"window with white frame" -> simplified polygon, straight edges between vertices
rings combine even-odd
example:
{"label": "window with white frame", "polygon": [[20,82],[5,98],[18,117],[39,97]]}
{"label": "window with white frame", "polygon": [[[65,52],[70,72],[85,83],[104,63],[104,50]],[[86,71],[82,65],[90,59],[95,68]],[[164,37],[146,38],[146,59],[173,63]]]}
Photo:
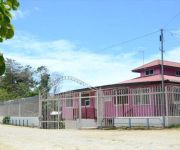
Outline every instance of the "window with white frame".
{"label": "window with white frame", "polygon": [[137,104],[141,105],[150,104],[150,99],[149,90],[151,89],[147,88],[140,88],[138,89],[134,89],[133,92],[134,104],[136,104],[139,105]]}
{"label": "window with white frame", "polygon": [[178,71],[180,70],[176,71],[176,76],[180,77],[180,71]]}
{"label": "window with white frame", "polygon": [[81,106],[90,106],[90,94],[88,93],[82,93],[81,96]]}
{"label": "window with white frame", "polygon": [[82,99],[81,104],[81,106],[90,106],[90,100],[88,99]]}
{"label": "window with white frame", "polygon": [[154,74],[154,70],[152,69],[148,70],[146,70],[145,73],[146,76],[153,75]]}
{"label": "window with white frame", "polygon": [[127,104],[128,104],[128,88],[123,88],[125,89],[120,89],[114,90],[114,103],[115,105],[120,104],[120,105]]}

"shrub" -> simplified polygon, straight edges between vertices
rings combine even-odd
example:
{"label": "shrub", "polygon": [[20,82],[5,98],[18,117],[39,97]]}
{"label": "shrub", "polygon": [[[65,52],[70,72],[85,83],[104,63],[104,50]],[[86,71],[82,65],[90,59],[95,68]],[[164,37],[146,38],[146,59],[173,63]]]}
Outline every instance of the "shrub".
{"label": "shrub", "polygon": [[59,128],[61,129],[65,129],[65,123],[62,121],[63,122],[59,122]]}
{"label": "shrub", "polygon": [[175,125],[175,124],[171,125],[167,128],[180,128],[180,124]]}
{"label": "shrub", "polygon": [[5,116],[3,119],[3,124],[10,124],[10,117],[9,116]]}

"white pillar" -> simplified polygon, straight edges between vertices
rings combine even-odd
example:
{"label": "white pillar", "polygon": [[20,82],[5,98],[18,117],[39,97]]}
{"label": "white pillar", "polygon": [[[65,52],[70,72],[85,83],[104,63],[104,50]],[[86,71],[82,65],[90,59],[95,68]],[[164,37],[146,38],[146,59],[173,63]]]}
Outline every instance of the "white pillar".
{"label": "white pillar", "polygon": [[99,109],[99,92],[100,91],[96,90],[96,102],[97,116],[97,127],[101,126],[100,125],[99,122],[100,122]]}
{"label": "white pillar", "polygon": [[165,98],[166,110],[166,114],[165,119],[166,117],[165,122],[165,126],[168,126],[168,121],[169,111],[168,107],[169,108],[168,95],[167,85],[166,87],[165,85]]}
{"label": "white pillar", "polygon": [[42,101],[41,97],[42,99],[41,94],[39,90],[39,114],[38,118],[39,122],[39,128],[41,128],[41,124],[42,116]]}
{"label": "white pillar", "polygon": [[18,116],[21,117],[21,105],[20,101],[17,102],[19,103],[18,105],[19,109],[18,107]]}
{"label": "white pillar", "polygon": [[81,128],[81,120],[82,116],[81,105],[81,92],[79,92],[79,128]]}
{"label": "white pillar", "polygon": [[168,97],[167,93],[168,95],[167,87],[166,85],[165,90],[165,96],[166,108],[166,116],[169,116],[169,110],[168,112],[169,108],[168,110],[169,105],[168,101]]}
{"label": "white pillar", "polygon": [[[116,105],[115,103],[116,115],[117,118],[118,116],[118,98],[117,94],[118,96],[117,91],[119,90],[116,90],[115,95],[116,100],[115,101]],[[114,93],[113,94],[114,96]]]}
{"label": "white pillar", "polygon": [[58,112],[58,128],[59,130],[60,117],[60,110],[59,112],[60,106],[60,96],[58,100],[58,98],[56,99],[57,101],[58,108],[57,106]]}

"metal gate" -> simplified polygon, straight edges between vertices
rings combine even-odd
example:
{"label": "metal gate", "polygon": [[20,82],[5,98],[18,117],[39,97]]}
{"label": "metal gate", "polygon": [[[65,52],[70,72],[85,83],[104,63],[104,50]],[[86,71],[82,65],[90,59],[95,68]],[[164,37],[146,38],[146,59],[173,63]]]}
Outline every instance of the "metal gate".
{"label": "metal gate", "polygon": [[58,94],[54,93],[49,94],[44,90],[40,91],[39,98],[39,124],[40,128],[47,129],[53,129],[74,128],[81,128],[83,123],[87,124],[85,120],[82,119],[87,119],[91,120],[97,118],[96,111],[95,96],[90,96],[90,91],[94,92],[96,88],[94,88],[82,81],[78,79],[71,76],[63,76],[54,81],[53,85],[52,83],[52,88],[57,85],[61,83],[61,81],[66,80],[70,80],[86,87],[87,91],[88,92],[79,92],[75,91],[65,92],[59,92]]}
{"label": "metal gate", "polygon": [[39,102],[40,109],[39,107],[40,121],[40,127],[44,129],[53,129],[72,128],[76,128],[91,127],[92,124],[95,127],[97,127],[97,103],[96,96],[92,96],[87,92],[65,92],[67,93],[62,93],[55,96],[49,96],[46,98],[40,98]]}

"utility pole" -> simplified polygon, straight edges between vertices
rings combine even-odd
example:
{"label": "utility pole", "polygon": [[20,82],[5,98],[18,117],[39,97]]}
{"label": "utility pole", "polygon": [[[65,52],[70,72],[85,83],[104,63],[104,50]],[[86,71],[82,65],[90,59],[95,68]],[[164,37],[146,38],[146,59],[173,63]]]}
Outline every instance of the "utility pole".
{"label": "utility pole", "polygon": [[142,53],[142,65],[144,65],[144,50],[139,50],[139,53]]}
{"label": "utility pole", "polygon": [[165,120],[166,110],[166,106],[165,102],[166,104],[165,99],[165,93],[164,89],[165,91],[164,84],[164,59],[163,61],[164,57],[163,59],[164,49],[164,40],[163,33],[163,29],[160,29],[160,34],[161,32],[160,37],[161,49],[160,47],[161,55],[161,80],[162,84],[161,82],[162,86],[162,105],[163,103],[162,107],[164,108],[163,111],[163,127],[165,127]]}
{"label": "utility pole", "polygon": [[143,66],[144,64],[144,50],[142,50],[143,60]]}

